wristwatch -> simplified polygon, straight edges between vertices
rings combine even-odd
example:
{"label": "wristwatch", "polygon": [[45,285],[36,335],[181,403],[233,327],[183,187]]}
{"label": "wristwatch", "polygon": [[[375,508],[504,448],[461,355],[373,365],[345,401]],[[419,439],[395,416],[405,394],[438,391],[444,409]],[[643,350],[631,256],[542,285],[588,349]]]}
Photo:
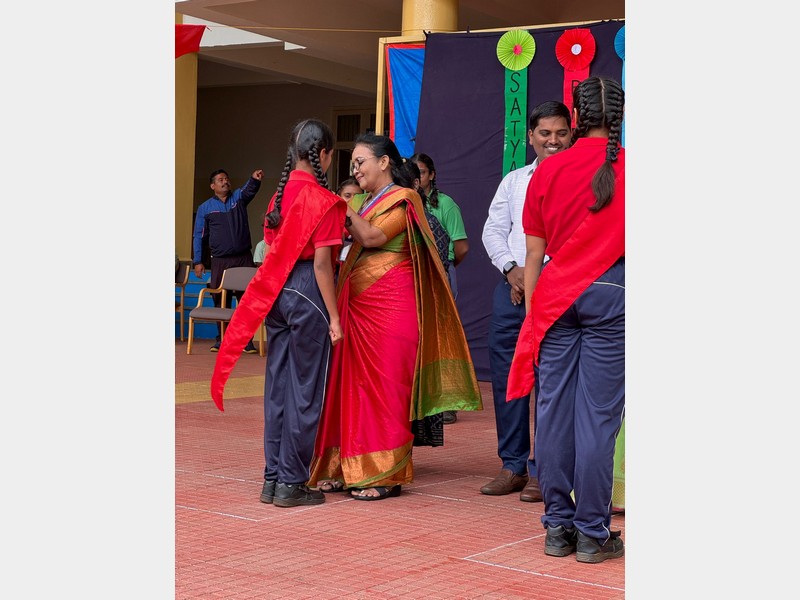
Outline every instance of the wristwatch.
{"label": "wristwatch", "polygon": [[504,278],[505,276],[506,278],[508,274],[514,267],[518,266],[517,262],[512,260],[508,262],[503,266],[503,270],[502,270]]}

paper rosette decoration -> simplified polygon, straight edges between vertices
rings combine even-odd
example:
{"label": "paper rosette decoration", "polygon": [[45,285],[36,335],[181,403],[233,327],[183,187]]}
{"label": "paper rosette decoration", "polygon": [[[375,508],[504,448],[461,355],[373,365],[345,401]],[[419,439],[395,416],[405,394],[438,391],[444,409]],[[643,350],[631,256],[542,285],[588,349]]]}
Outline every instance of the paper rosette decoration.
{"label": "paper rosette decoration", "polygon": [[[616,53],[622,61],[622,67],[621,84],[624,91],[625,87],[625,26],[623,25],[617,33],[615,37],[614,44]],[[625,140],[625,127],[624,116],[623,119],[621,134],[621,144],[624,148]]]}
{"label": "paper rosette decoration", "polygon": [[623,25],[617,33],[615,37],[614,44],[616,53],[624,62],[625,58],[625,26]]}
{"label": "paper rosette decoration", "polygon": [[528,66],[532,60],[535,53],[536,46],[534,38],[526,30],[510,30],[502,35],[497,44],[496,51],[498,59],[503,66],[512,71],[518,71]]}
{"label": "paper rosette decoration", "polygon": [[556,43],[555,51],[558,61],[564,68],[564,84],[563,89],[564,103],[572,111],[572,92],[574,87],[589,76],[589,66],[595,55],[596,47],[596,42],[589,29],[581,28],[567,30],[560,36]]}
{"label": "paper rosette decoration", "polygon": [[504,142],[502,175],[505,176],[509,171],[524,166],[526,149],[525,140],[525,125],[527,114],[527,72],[534,55],[536,47],[534,39],[528,31],[518,29],[506,31],[499,39],[496,48],[496,54],[499,61],[504,67]]}

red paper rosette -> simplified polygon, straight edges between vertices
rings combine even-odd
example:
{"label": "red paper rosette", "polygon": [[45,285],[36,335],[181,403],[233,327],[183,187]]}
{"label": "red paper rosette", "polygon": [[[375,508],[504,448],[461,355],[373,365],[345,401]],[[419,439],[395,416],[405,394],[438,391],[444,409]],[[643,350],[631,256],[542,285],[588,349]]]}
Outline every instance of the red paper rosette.
{"label": "red paper rosette", "polygon": [[596,43],[594,38],[589,29],[581,28],[567,30],[560,36],[556,43],[555,52],[559,63],[564,67],[566,71],[580,71],[587,68],[595,56],[596,48]]}

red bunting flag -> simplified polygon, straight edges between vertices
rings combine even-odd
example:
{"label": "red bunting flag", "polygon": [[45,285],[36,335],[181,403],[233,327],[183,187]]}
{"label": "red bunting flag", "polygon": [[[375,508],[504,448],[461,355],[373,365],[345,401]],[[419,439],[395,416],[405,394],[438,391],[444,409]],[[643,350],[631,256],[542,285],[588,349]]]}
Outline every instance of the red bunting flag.
{"label": "red bunting flag", "polygon": [[201,25],[175,24],[175,59],[185,54],[193,52],[198,52],[202,36],[207,26]]}

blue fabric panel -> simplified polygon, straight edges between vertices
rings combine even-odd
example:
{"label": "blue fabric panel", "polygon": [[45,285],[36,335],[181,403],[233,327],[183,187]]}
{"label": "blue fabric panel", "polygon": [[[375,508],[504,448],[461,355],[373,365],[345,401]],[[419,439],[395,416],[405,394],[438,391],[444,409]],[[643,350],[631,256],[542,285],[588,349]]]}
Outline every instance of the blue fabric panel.
{"label": "blue fabric panel", "polygon": [[402,156],[409,157],[414,154],[422,79],[425,52],[425,48],[406,48],[389,46],[388,51],[388,72],[391,89],[392,104],[390,113],[393,120],[394,135],[393,140]]}

